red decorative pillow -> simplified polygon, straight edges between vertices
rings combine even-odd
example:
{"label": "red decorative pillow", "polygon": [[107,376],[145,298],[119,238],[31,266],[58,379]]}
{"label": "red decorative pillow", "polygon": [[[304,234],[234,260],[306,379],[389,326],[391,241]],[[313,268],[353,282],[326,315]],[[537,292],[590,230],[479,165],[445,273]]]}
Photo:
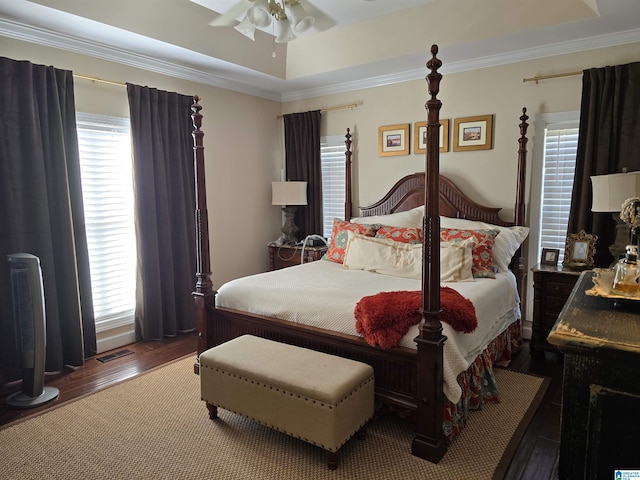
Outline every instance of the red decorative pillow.
{"label": "red decorative pillow", "polygon": [[380,225],[376,224],[371,225],[365,224],[350,223],[336,218],[334,221],[331,239],[326,255],[326,259],[338,263],[343,263],[346,247],[348,240],[348,231],[352,231],[370,237],[374,237],[376,232]]}
{"label": "red decorative pillow", "polygon": [[402,227],[386,226],[382,225],[377,231],[375,235],[376,238],[385,238],[404,243],[418,243],[422,242],[422,229],[413,227]]}
{"label": "red decorative pillow", "polygon": [[464,241],[470,238],[473,238],[472,257],[473,261],[472,266],[472,274],[474,278],[495,278],[495,273],[492,268],[493,258],[492,250],[495,243],[495,238],[499,232],[498,230],[472,230],[452,229],[441,228],[440,233],[440,240],[449,242]]}

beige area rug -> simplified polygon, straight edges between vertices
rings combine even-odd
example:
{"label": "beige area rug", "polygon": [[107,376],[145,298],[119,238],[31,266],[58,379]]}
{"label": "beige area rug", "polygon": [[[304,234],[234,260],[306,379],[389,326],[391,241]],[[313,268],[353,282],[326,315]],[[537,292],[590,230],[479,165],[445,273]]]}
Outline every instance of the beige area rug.
{"label": "beige area rug", "polygon": [[520,424],[520,434],[532,413],[527,413],[544,391],[545,379],[500,369],[496,373],[502,393],[502,403],[484,406],[484,410],[472,413],[468,426],[452,443],[443,459],[436,465],[412,456],[409,449],[413,436],[411,426],[391,414],[370,424],[366,440],[353,439],[344,446],[338,470],[327,471],[324,452],[318,448],[223,410],[218,421],[211,421],[199,394],[199,377],[193,374],[194,357],[189,357],[86,397],[70,402],[41,415],[10,426],[0,431],[0,475],[4,480],[13,479],[261,479],[491,479],[497,468],[501,473],[509,461],[499,462]]}

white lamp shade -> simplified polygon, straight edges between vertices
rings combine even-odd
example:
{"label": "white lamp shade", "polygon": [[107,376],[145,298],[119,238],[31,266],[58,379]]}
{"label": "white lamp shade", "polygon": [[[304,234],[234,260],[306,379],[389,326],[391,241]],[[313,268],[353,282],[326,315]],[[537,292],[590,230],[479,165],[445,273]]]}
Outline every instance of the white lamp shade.
{"label": "white lamp shade", "polygon": [[262,28],[268,26],[271,22],[271,16],[269,7],[268,0],[255,0],[254,5],[248,9],[246,15],[249,20],[257,27]]}
{"label": "white lamp shade", "polygon": [[291,25],[287,18],[276,21],[276,36],[275,43],[286,43],[290,41],[295,39],[296,37],[292,30]]}
{"label": "white lamp shade", "polygon": [[255,34],[256,26],[251,23],[251,22],[246,15],[243,20],[239,24],[234,27],[234,29],[241,33],[245,36],[255,42]]}
{"label": "white lamp shade", "polygon": [[308,15],[302,6],[298,3],[297,3],[289,8],[290,12],[289,17],[295,33],[299,34],[304,32],[313,26],[315,22],[315,20],[312,16]]}
{"label": "white lamp shade", "polygon": [[299,181],[287,181],[285,182],[272,182],[272,205],[279,205],[283,206],[292,205],[307,205],[307,182]]}
{"label": "white lamp shade", "polygon": [[613,212],[620,211],[624,202],[630,198],[640,196],[640,171],[636,172],[632,172],[595,176],[591,176],[592,187],[593,191],[592,212]]}

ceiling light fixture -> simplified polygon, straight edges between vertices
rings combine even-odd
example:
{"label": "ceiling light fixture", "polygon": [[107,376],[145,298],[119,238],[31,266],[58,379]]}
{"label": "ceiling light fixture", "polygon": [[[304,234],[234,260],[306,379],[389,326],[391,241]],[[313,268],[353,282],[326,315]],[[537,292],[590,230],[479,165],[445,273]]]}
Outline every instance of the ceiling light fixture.
{"label": "ceiling light fixture", "polygon": [[280,2],[273,0],[249,0],[254,4],[247,10],[244,19],[233,28],[255,42],[255,32],[256,28],[263,28],[269,26],[272,22],[273,17],[275,36],[275,43],[285,43],[295,39],[297,34],[303,33],[314,25],[315,19],[306,12],[298,0],[283,0]]}

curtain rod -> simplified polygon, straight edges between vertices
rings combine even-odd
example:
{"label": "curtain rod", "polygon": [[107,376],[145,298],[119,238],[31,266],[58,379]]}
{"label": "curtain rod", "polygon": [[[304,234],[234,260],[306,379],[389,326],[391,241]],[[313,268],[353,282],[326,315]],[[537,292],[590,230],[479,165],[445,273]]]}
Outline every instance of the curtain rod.
{"label": "curtain rod", "polygon": [[584,73],[581,71],[577,71],[575,72],[571,72],[556,74],[540,76],[537,76],[529,78],[525,78],[524,77],[523,82],[535,81],[536,84],[538,84],[540,80],[543,80],[563,77],[581,75]]}
{"label": "curtain rod", "polygon": [[[325,108],[320,110],[321,113],[325,113],[331,111],[341,110],[348,109],[353,109],[357,108],[358,104],[350,104],[346,105],[343,105]],[[278,115],[277,118],[283,118],[284,115]]]}
{"label": "curtain rod", "polygon": [[73,75],[74,77],[92,81],[96,82],[109,84],[119,86],[126,86],[126,84],[125,83],[108,80],[103,79],[96,77],[83,75],[74,73]]}

